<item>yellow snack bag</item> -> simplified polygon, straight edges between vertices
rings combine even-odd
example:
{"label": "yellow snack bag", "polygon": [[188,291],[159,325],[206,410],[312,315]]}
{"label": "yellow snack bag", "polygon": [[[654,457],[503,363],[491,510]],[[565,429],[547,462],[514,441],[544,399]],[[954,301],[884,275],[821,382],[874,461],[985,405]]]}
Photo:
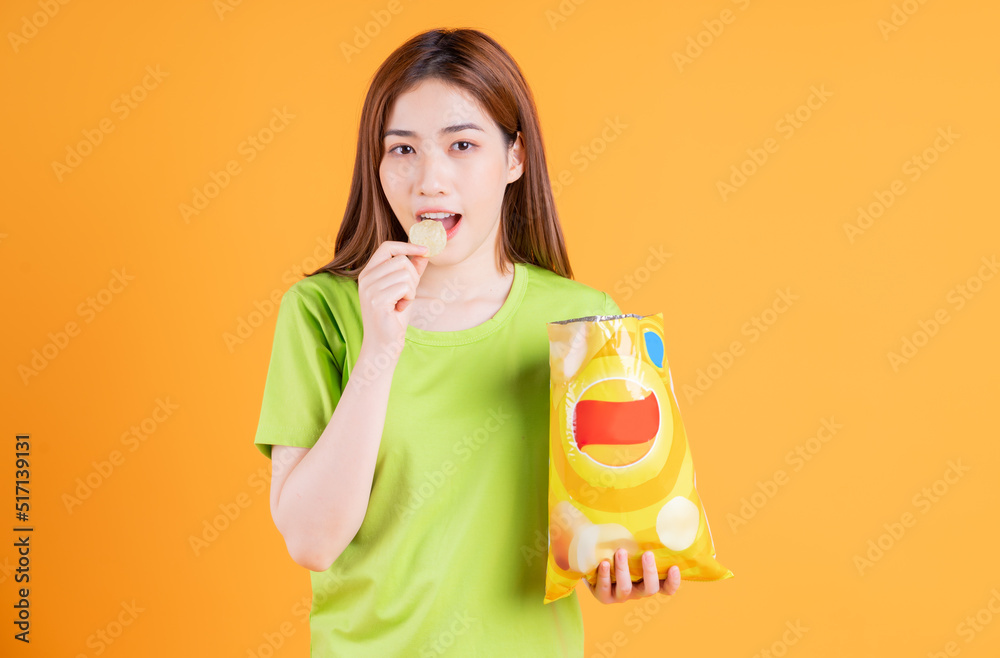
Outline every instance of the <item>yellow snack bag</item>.
{"label": "yellow snack bag", "polygon": [[712,581],[734,577],[731,571],[715,560],[715,549],[707,518],[695,486],[695,472],[664,349],[662,313],[645,316],[633,314],[590,316],[547,323],[550,351],[549,517],[545,604],[569,595],[582,577],[596,585],[596,569],[604,558],[612,561],[611,581],[615,583],[614,552],[622,546],[628,550],[631,580],[642,581],[641,554],[650,549],[654,554],[659,578],[664,579],[669,568],[678,564],[682,580]]}

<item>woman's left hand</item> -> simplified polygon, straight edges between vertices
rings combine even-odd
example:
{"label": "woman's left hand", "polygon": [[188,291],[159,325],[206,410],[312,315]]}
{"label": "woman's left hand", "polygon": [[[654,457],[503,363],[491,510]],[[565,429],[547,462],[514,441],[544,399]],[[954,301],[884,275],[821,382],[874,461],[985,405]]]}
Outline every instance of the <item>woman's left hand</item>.
{"label": "woman's left hand", "polygon": [[632,582],[627,559],[627,551],[622,548],[615,552],[616,583],[612,585],[610,581],[610,562],[604,559],[598,567],[596,585],[587,584],[597,600],[605,604],[616,603],[662,593],[668,595],[673,595],[679,587],[681,581],[679,569],[675,564],[668,570],[666,579],[660,581],[652,551],[646,551],[642,557],[643,573],[643,581],[635,583]]}

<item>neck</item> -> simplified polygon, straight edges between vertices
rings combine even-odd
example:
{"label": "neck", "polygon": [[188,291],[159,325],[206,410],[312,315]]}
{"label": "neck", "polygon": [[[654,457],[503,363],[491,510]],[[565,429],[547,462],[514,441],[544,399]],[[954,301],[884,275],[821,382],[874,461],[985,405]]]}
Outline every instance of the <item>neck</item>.
{"label": "neck", "polygon": [[461,303],[507,295],[513,278],[513,265],[508,262],[508,271],[502,273],[497,270],[495,260],[495,241],[485,241],[476,251],[460,262],[447,264],[436,264],[429,262],[420,279],[416,292],[416,298],[429,300],[439,299],[448,304],[455,302]]}

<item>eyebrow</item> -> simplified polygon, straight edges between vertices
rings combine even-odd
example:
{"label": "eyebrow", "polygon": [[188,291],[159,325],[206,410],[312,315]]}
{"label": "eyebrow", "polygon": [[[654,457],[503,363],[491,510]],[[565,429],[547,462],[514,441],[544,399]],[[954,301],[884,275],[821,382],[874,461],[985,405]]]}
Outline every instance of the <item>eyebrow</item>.
{"label": "eyebrow", "polygon": [[[454,133],[469,129],[477,130],[484,132],[482,128],[477,124],[471,122],[448,126],[439,130],[439,135]],[[383,139],[393,135],[405,137],[417,137],[415,131],[396,129],[390,129],[385,132]]]}

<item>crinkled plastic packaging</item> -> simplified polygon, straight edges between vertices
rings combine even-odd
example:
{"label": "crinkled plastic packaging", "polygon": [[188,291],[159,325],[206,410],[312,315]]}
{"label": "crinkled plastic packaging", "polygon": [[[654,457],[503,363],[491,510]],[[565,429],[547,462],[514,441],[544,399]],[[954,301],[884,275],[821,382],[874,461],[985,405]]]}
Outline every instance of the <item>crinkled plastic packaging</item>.
{"label": "crinkled plastic packaging", "polygon": [[606,558],[612,563],[611,582],[615,582],[614,553],[621,546],[627,549],[631,581],[642,582],[641,554],[653,551],[660,580],[671,566],[678,565],[683,580],[710,581],[731,578],[734,574],[715,559],[715,548],[704,508],[697,492],[694,465],[676,399],[664,346],[662,313],[644,316],[633,314],[583,317],[547,323],[550,351],[549,517],[545,604],[570,595],[581,577],[596,585],[598,564]]}

